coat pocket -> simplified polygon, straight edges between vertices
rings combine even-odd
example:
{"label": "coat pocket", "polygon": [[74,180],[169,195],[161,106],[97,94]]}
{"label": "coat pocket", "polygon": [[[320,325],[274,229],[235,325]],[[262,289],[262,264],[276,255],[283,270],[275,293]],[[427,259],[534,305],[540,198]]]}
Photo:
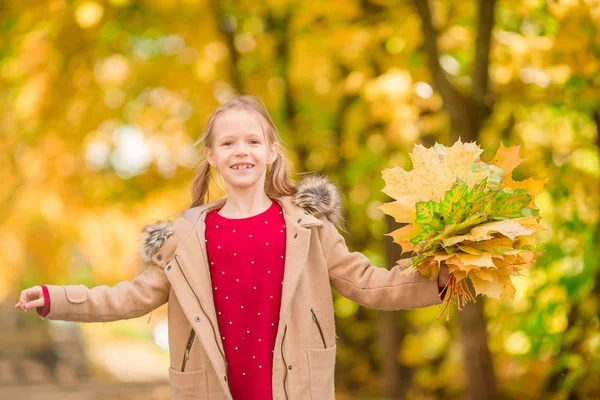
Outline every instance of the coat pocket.
{"label": "coat pocket", "polygon": [[192,371],[188,372],[180,372],[170,367],[169,372],[171,399],[174,400],[204,400],[208,399],[208,388],[207,375],[205,370]]}
{"label": "coat pocket", "polygon": [[324,349],[307,349],[309,365],[309,381],[311,400],[335,400],[334,385],[334,376],[336,356],[336,344],[332,347]]}
{"label": "coat pocket", "polygon": [[87,294],[88,288],[83,285],[71,285],[67,286],[64,286],[65,290],[66,297],[69,302],[75,304],[79,304],[85,302],[87,299]]}

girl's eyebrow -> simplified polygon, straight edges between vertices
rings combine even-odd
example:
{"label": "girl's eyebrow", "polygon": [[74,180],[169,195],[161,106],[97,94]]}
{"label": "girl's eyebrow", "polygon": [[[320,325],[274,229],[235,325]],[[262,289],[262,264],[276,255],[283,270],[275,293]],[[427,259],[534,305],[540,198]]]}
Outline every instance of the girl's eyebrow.
{"label": "girl's eyebrow", "polygon": [[[250,133],[245,135],[247,136],[245,137],[254,137],[261,138],[261,136],[259,134],[255,133]],[[223,140],[231,138],[235,138],[236,136],[231,135],[227,135],[221,138],[221,140]]]}

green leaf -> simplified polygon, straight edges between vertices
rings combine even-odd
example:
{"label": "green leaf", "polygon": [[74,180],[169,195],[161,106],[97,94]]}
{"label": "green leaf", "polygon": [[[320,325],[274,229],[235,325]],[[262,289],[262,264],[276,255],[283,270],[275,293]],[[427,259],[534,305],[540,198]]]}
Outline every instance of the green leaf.
{"label": "green leaf", "polygon": [[464,221],[460,223],[452,225],[447,226],[445,230],[440,234],[433,238],[432,237],[432,241],[436,240],[441,242],[442,240],[450,237],[462,235],[470,232],[472,228],[483,223],[488,219],[487,215],[478,213],[470,216]]}
{"label": "green leaf", "polygon": [[471,189],[468,193],[466,197],[466,201],[472,205],[478,201],[486,195],[486,190],[488,179],[489,178],[486,178],[480,182]]}
{"label": "green leaf", "polygon": [[435,213],[439,211],[439,207],[437,203],[432,201],[427,202],[420,202],[416,203],[416,212],[417,210],[416,219],[416,223],[421,224],[430,224],[435,217]]}
{"label": "green leaf", "polygon": [[494,191],[489,191],[484,193],[483,193],[478,196],[475,198],[470,210],[472,214],[480,213],[484,212],[483,209],[488,206],[494,197],[495,193]]}
{"label": "green leaf", "polygon": [[421,242],[426,240],[430,238],[436,234],[436,230],[431,227],[432,226],[426,225],[424,225],[420,233],[412,239],[410,241],[413,245],[417,245]]}
{"label": "green leaf", "polygon": [[436,231],[442,230],[446,226],[445,217],[439,212],[440,204],[432,201],[427,202],[418,202],[416,205],[417,214],[416,215],[416,223],[424,227],[429,227]]}
{"label": "green leaf", "polygon": [[505,188],[496,194],[490,205],[490,215],[495,217],[518,218],[522,216],[522,210],[527,207],[531,200],[531,195],[524,189],[514,189]]}
{"label": "green leaf", "polygon": [[446,193],[442,202],[439,206],[440,213],[444,216],[444,218],[452,223],[460,222],[462,212],[468,208],[467,195],[469,191],[467,184],[458,178],[451,189]]}

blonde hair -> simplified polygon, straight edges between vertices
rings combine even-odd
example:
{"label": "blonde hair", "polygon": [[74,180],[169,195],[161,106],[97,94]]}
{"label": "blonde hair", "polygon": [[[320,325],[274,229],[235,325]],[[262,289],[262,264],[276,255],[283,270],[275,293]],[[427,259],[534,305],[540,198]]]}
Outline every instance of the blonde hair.
{"label": "blonde hair", "polygon": [[[195,144],[201,146],[201,154],[204,154],[203,149],[212,147],[214,141],[213,126],[218,116],[230,110],[247,110],[255,113],[261,124],[268,147],[275,143],[279,144],[279,150],[276,158],[270,169],[268,168],[265,180],[265,192],[270,197],[276,197],[294,194],[297,189],[294,181],[289,176],[293,171],[285,156],[286,150],[275,125],[259,96],[239,95],[219,106],[210,116],[205,126],[203,133]],[[205,157],[198,167],[191,186],[192,198],[191,207],[196,207],[211,201],[209,190],[209,181],[212,177],[210,164]]]}

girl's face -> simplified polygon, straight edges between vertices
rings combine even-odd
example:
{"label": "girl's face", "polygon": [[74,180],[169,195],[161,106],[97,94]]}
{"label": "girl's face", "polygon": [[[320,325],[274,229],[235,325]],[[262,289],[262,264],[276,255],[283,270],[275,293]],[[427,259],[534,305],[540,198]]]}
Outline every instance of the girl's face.
{"label": "girl's face", "polygon": [[233,109],[219,115],[213,124],[213,143],[211,148],[205,147],[204,152],[205,156],[211,166],[217,167],[225,182],[228,190],[235,188],[240,189],[259,185],[264,188],[267,166],[272,164],[276,159],[278,147],[277,142],[269,146],[265,138],[258,116],[254,112],[242,109]]}

